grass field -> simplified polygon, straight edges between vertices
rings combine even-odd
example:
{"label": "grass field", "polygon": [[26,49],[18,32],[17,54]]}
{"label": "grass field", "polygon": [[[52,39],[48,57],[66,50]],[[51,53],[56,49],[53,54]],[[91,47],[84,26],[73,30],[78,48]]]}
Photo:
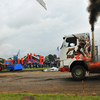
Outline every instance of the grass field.
{"label": "grass field", "polygon": [[41,70],[50,68],[52,67],[45,67],[41,68],[23,68],[23,70]]}
{"label": "grass field", "polygon": [[[41,70],[49,68],[52,68],[50,67],[44,67],[42,68],[24,68],[21,70]],[[9,71],[7,69],[3,69],[2,71]]]}
{"label": "grass field", "polygon": [[100,96],[84,96],[72,95],[58,94],[29,94],[25,93],[21,94],[9,93],[1,93],[0,96],[0,100],[19,100],[23,97],[26,96],[30,96],[35,98],[35,100],[100,100]]}

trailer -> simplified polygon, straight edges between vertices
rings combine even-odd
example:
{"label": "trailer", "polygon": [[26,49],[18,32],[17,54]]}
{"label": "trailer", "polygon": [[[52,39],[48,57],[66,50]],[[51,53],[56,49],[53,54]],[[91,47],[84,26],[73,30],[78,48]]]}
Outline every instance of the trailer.
{"label": "trailer", "polygon": [[5,60],[5,64],[4,64],[6,67],[8,71],[9,71],[22,70],[23,68],[22,63],[23,65],[23,57],[22,59],[18,59],[18,55],[14,55],[13,58],[14,59],[9,60]]}
{"label": "trailer", "polygon": [[24,67],[20,64],[14,64],[10,65],[7,65],[7,70],[9,71],[22,70],[23,68]]}

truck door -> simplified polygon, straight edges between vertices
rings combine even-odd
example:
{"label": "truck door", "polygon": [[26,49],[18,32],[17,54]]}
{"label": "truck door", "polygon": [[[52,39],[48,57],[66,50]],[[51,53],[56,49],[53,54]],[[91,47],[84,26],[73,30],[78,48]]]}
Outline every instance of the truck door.
{"label": "truck door", "polygon": [[77,46],[77,38],[72,36],[73,37],[67,37],[65,38],[60,50],[60,59],[63,63],[63,65],[65,65],[70,61],[67,61],[72,59],[70,58],[74,58],[74,53],[76,48],[77,48],[76,44]]}

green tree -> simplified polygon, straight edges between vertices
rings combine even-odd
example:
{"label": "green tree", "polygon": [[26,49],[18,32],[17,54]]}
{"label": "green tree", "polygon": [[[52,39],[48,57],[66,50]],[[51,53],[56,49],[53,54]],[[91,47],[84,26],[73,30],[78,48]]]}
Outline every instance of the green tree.
{"label": "green tree", "polygon": [[52,54],[47,55],[49,56],[45,56],[45,61],[54,61],[55,59],[56,58],[57,58],[56,54],[52,55]]}
{"label": "green tree", "polygon": [[56,54],[54,54],[53,57],[54,59],[57,58]]}
{"label": "green tree", "polygon": [[27,57],[26,54],[23,58],[25,59]]}
{"label": "green tree", "polygon": [[11,57],[6,60],[11,60],[13,58]]}
{"label": "green tree", "polygon": [[49,61],[49,60],[48,56],[45,56],[45,61]]}
{"label": "green tree", "polygon": [[50,54],[48,55],[49,61],[53,61],[53,57],[52,54]]}
{"label": "green tree", "polygon": [[50,54],[48,55],[49,61],[54,61],[56,57],[55,53],[54,55]]}
{"label": "green tree", "polygon": [[3,63],[4,63],[5,59],[4,58],[0,58],[0,62]]}

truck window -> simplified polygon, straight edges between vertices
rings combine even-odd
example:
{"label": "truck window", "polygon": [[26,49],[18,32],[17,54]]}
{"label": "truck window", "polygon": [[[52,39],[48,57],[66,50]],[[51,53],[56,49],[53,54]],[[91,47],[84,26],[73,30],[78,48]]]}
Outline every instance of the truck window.
{"label": "truck window", "polygon": [[65,47],[71,47],[71,44],[75,44],[72,46],[76,46],[77,42],[77,38],[75,37],[71,37],[66,39]]}

